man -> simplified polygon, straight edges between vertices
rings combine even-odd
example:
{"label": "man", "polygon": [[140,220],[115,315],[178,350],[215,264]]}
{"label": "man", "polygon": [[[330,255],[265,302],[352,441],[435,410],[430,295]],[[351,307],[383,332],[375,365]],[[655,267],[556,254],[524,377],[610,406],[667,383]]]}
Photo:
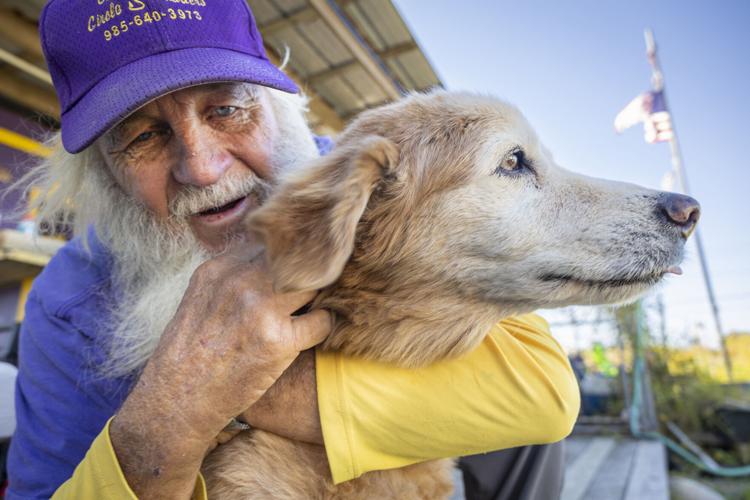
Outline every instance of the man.
{"label": "man", "polygon": [[[427,368],[405,385],[403,370],[309,350],[328,335],[331,317],[323,310],[293,315],[313,298],[310,294],[274,294],[259,245],[242,234],[240,221],[265,199],[279,175],[330,147],[322,140],[313,138],[303,119],[304,103],[292,81],[268,62],[251,13],[243,0],[180,3],[166,0],[122,2],[51,0],[42,14],[39,31],[62,108],[61,138],[53,140],[54,155],[34,174],[44,193],[39,219],[49,222],[63,214],[74,226],[77,236],[49,264],[30,292],[21,340],[17,401],[18,427],[9,457],[9,498],[80,497],[203,497],[206,493],[198,470],[205,454],[237,432],[239,419],[280,435],[325,446],[334,482],[347,481],[365,472],[435,458],[560,440],[569,432],[578,410],[577,388],[568,361],[537,316],[506,320],[471,356]],[[513,455],[499,495],[518,497],[560,492],[560,448],[543,448],[534,456]],[[435,428],[432,421],[452,423]]]}

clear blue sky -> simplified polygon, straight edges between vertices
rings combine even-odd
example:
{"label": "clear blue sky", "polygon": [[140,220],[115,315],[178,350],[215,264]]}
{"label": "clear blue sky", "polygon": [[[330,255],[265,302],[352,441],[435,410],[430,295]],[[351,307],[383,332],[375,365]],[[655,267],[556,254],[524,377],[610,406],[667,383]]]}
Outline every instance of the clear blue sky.
{"label": "clear blue sky", "polygon": [[[750,330],[750,164],[750,97],[750,2],[745,0],[677,1],[501,1],[393,0],[448,89],[477,91],[497,95],[519,106],[561,165],[585,174],[623,180],[659,189],[662,176],[670,167],[669,146],[645,144],[640,126],[617,136],[612,125],[616,113],[635,96],[650,87],[650,71],[645,55],[643,28],[653,28],[666,81],[667,94],[682,147],[693,196],[701,202],[703,210],[700,226],[726,330]],[[707,345],[715,345],[715,335],[695,249],[691,242],[682,277],[670,277],[663,287],[670,340],[679,342],[698,334]],[[570,348],[576,346],[570,332],[560,331],[561,341]]]}

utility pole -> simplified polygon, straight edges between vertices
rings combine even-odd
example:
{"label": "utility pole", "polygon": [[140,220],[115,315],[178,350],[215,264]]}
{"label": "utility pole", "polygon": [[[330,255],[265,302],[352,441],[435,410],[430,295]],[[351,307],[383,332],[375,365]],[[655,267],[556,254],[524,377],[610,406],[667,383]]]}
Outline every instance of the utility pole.
{"label": "utility pole", "polygon": [[660,333],[662,346],[665,350],[667,347],[667,336],[666,319],[665,308],[663,298],[663,296],[660,292],[657,297],[657,309],[659,314],[660,326]]}
{"label": "utility pole", "polygon": [[[664,85],[664,79],[657,55],[657,49],[653,34],[650,29],[646,29],[644,33],[646,43],[647,55],[652,71],[652,83],[654,90],[662,92],[665,109],[669,111],[673,134],[669,141],[673,171],[676,175],[681,190],[686,196],[690,194],[686,171],[683,164],[681,151],[677,136],[674,117],[668,107]],[[696,227],[693,236],[696,245],[705,285],[711,308],[714,322],[720,342],[729,381],[733,381],[732,363],[727,349],[725,337],[720,318],[719,310],[708,268],[699,228]]]}

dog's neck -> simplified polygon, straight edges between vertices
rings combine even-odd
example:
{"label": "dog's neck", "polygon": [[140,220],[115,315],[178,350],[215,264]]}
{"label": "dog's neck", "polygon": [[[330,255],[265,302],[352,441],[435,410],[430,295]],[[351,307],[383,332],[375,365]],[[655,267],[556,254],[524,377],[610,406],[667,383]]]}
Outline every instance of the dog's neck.
{"label": "dog's neck", "polygon": [[469,303],[447,295],[442,296],[434,291],[385,292],[380,290],[369,290],[362,286],[352,287],[341,286],[341,280],[337,284],[322,291],[316,301],[315,307],[323,307],[334,312],[336,319],[332,333],[324,343],[322,348],[410,367],[425,365],[438,360],[455,357],[468,352],[479,344],[494,324],[506,315],[499,307],[485,303]]}

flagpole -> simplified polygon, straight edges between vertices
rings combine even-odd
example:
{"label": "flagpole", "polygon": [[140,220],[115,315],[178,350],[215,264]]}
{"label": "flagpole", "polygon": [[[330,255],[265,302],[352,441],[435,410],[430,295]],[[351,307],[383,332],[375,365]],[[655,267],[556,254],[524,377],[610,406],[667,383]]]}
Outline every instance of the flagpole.
{"label": "flagpole", "polygon": [[[733,381],[733,372],[731,358],[727,349],[726,340],[722,326],[718,305],[714,292],[711,278],[709,273],[699,228],[695,228],[694,235],[703,277],[722,351],[726,370],[730,382]],[[665,109],[669,110],[664,87],[664,80],[657,56],[656,45],[651,29],[646,29],[644,33],[646,42],[647,56],[652,69],[652,83],[654,90],[662,92]],[[682,156],[675,126],[674,116],[670,111],[670,116],[672,127],[672,135],[669,141],[672,165],[674,170],[677,175],[682,192],[688,196],[690,192],[686,172],[683,165]]]}

